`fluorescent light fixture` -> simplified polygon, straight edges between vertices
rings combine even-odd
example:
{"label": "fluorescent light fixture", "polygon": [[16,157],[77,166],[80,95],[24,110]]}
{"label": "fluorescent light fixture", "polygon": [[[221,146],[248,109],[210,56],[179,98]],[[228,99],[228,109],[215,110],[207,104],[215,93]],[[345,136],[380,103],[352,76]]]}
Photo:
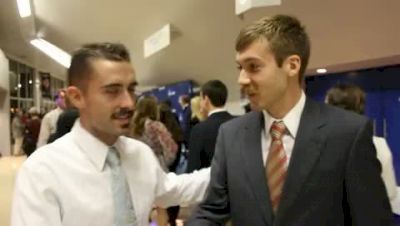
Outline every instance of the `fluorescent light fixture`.
{"label": "fluorescent light fixture", "polygon": [[30,0],[17,0],[18,9],[19,11],[20,17],[22,17],[22,18],[30,16],[31,14]]}
{"label": "fluorescent light fixture", "polygon": [[63,50],[52,44],[43,39],[38,38],[30,41],[31,44],[43,52],[54,60],[56,61],[62,65],[67,68],[69,68],[71,61],[71,56]]}
{"label": "fluorescent light fixture", "polygon": [[323,68],[320,68],[316,70],[317,73],[322,74],[327,73],[327,69]]}

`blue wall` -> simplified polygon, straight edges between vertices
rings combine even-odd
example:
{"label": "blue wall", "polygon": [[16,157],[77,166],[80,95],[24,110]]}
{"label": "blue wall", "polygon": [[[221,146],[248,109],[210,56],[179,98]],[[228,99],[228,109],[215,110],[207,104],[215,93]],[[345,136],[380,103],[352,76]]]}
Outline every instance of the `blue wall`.
{"label": "blue wall", "polygon": [[181,110],[182,110],[180,105],[179,104],[179,97],[182,95],[188,95],[190,98],[193,94],[194,82],[190,80],[189,80],[162,86],[157,88],[143,93],[143,95],[152,95],[156,96],[159,101],[161,101],[170,100],[172,105],[172,111],[178,115],[180,115]]}

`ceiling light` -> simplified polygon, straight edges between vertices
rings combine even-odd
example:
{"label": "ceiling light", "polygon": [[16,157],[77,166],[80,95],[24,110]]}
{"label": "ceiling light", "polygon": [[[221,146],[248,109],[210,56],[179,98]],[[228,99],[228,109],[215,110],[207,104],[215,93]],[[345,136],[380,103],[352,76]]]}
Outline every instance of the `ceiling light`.
{"label": "ceiling light", "polygon": [[320,74],[322,74],[327,73],[327,69],[323,68],[319,68],[321,69],[317,69],[316,72]]}
{"label": "ceiling light", "polygon": [[30,16],[31,14],[30,0],[17,0],[18,9],[19,11],[20,17],[22,17],[22,18]]}
{"label": "ceiling light", "polygon": [[63,50],[52,44],[43,39],[38,38],[38,39],[31,40],[30,43],[43,52],[54,60],[61,64],[62,65],[67,68],[69,68],[71,60],[71,56]]}

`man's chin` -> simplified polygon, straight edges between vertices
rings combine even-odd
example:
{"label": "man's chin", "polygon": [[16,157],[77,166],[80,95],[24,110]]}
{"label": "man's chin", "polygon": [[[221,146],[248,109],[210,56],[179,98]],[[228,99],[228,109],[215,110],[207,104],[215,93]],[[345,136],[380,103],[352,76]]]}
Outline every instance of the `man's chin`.
{"label": "man's chin", "polygon": [[131,131],[131,124],[129,123],[127,124],[125,124],[121,125],[120,130],[123,136],[124,135],[129,135]]}
{"label": "man's chin", "polygon": [[252,111],[257,111],[262,110],[262,108],[259,103],[255,102],[251,102],[250,100],[250,107]]}

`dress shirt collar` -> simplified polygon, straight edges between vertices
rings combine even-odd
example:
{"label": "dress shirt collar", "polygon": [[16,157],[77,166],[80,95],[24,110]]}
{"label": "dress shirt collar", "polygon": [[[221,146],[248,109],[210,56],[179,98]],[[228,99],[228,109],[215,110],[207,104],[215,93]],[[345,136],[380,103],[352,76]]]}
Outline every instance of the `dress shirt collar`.
{"label": "dress shirt collar", "polygon": [[220,112],[224,112],[227,110],[224,108],[217,108],[213,110],[208,113],[208,117],[210,117],[212,114]]}
{"label": "dress shirt collar", "polygon": [[294,138],[296,137],[300,121],[301,115],[303,111],[305,104],[306,97],[303,91],[299,100],[296,104],[283,118],[284,119],[276,119],[271,116],[267,111],[263,110],[264,119],[265,125],[265,129],[266,133],[268,132],[271,126],[274,121],[283,121],[291,136]]}
{"label": "dress shirt collar", "polygon": [[[71,133],[74,138],[80,149],[88,158],[98,171],[104,170],[105,161],[110,147],[101,141],[84,128],[82,126],[79,118],[75,123],[71,131]],[[120,136],[113,146],[121,153],[124,147]]]}

